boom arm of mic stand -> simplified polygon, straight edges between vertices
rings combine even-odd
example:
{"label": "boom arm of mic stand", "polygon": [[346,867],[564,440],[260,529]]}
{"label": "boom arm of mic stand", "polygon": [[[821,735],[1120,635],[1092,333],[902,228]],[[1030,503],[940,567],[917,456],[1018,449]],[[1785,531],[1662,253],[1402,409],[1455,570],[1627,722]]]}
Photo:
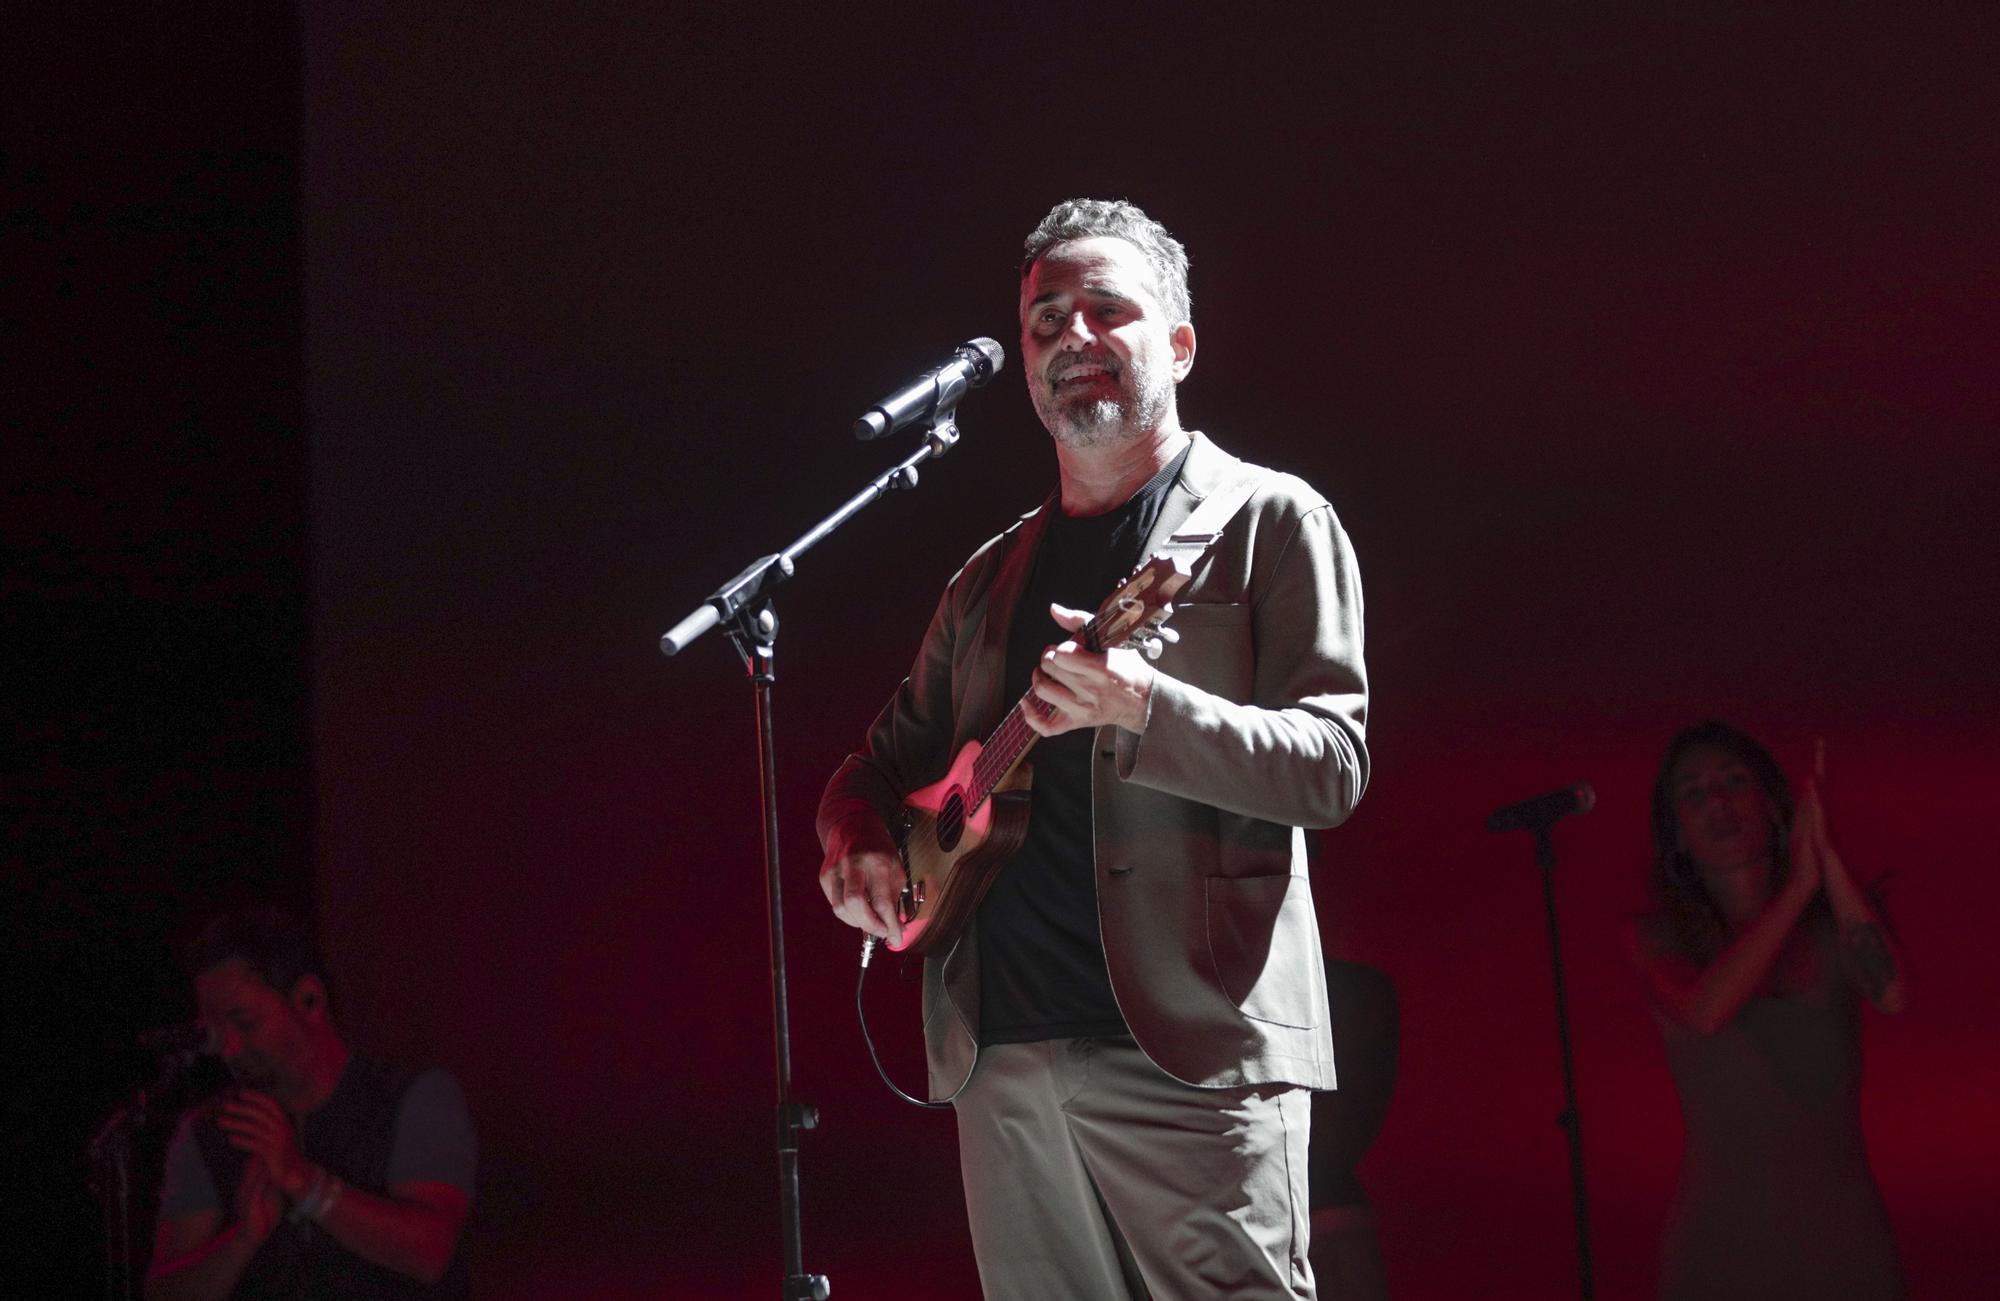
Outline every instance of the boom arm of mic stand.
{"label": "boom arm of mic stand", "polygon": [[919,480],[916,466],[949,450],[959,438],[952,411],[941,412],[918,449],[875,479],[779,553],[761,558],[720,588],[659,638],[662,654],[674,656],[711,629],[738,617],[743,611],[762,602],[777,585],[795,574],[796,558],[829,535],[857,513],[891,490],[916,488]]}
{"label": "boom arm of mic stand", "polygon": [[661,638],[662,653],[674,655],[712,628],[722,624],[749,671],[755,695],[772,980],[773,1020],[779,1103],[777,1140],[782,1241],[785,1270],[783,1294],[787,1301],[823,1301],[831,1286],[825,1276],[806,1272],[803,1263],[798,1163],[800,1133],[817,1125],[817,1110],[794,1100],[779,861],[779,834],[771,702],[776,680],[775,655],[777,621],[771,590],[795,574],[797,558],[890,489],[916,487],[919,463],[948,451],[959,438],[952,411],[941,402],[930,418],[923,444],[779,553],[760,558],[727,583]]}

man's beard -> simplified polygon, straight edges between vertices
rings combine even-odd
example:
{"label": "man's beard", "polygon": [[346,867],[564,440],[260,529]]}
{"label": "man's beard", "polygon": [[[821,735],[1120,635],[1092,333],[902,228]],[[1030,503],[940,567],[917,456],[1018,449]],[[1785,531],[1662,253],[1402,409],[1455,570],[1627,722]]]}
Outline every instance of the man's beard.
{"label": "man's beard", "polygon": [[1121,386],[1116,393],[1067,402],[1044,383],[1036,388],[1032,396],[1038,415],[1058,444],[1075,449],[1114,445],[1159,428],[1169,412],[1173,390],[1171,381],[1146,367],[1132,366],[1118,374],[1129,374],[1133,382],[1130,393]]}

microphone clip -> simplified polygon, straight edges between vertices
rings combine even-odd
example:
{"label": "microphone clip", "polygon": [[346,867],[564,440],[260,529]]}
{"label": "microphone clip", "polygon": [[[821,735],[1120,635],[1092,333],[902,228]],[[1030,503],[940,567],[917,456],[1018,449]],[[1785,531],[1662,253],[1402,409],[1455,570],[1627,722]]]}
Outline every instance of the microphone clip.
{"label": "microphone clip", "polygon": [[960,432],[956,423],[956,399],[950,408],[939,411],[926,431],[925,436],[934,457],[941,457],[957,444],[960,438]]}

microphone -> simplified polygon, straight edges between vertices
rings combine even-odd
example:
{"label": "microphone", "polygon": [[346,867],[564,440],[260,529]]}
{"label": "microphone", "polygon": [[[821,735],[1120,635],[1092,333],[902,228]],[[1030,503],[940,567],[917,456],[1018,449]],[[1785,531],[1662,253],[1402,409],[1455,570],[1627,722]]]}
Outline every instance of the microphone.
{"label": "microphone", "polygon": [[1004,350],[994,339],[981,337],[960,344],[949,361],[905,384],[862,415],[853,426],[854,437],[865,441],[886,437],[915,421],[951,412],[968,388],[983,386],[1004,364]]}
{"label": "microphone", "polygon": [[1495,832],[1518,830],[1544,831],[1563,816],[1588,813],[1595,805],[1595,791],[1586,783],[1578,783],[1561,790],[1508,805],[1495,811],[1485,822],[1486,829]]}
{"label": "microphone", "polygon": [[213,1036],[201,1022],[196,1021],[155,1027],[139,1033],[138,1042],[145,1048],[161,1055],[177,1054],[206,1055],[215,1053],[218,1049]]}

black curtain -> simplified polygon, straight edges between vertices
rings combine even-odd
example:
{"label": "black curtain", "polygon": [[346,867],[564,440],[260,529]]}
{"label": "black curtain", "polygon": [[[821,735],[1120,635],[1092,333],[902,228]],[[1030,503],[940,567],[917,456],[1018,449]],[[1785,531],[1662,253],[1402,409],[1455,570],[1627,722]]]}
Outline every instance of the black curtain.
{"label": "black curtain", "polygon": [[[296,16],[285,6],[213,6],[94,13],[92,6],[45,7],[6,42],[5,291],[0,323],[7,412],[0,531],[6,554],[0,636],[5,681],[4,880],[5,1041],[10,1185],[27,1214],[7,1236],[6,1295],[91,1295],[100,1289],[102,1227],[82,1151],[97,1120],[153,1069],[135,1037],[145,1026],[192,1016],[191,995],[173,960],[174,943],[216,908],[253,900],[311,906],[307,637],[308,530],[299,187],[301,70]],[[162,1134],[141,1141],[135,1218],[145,1245]]]}

